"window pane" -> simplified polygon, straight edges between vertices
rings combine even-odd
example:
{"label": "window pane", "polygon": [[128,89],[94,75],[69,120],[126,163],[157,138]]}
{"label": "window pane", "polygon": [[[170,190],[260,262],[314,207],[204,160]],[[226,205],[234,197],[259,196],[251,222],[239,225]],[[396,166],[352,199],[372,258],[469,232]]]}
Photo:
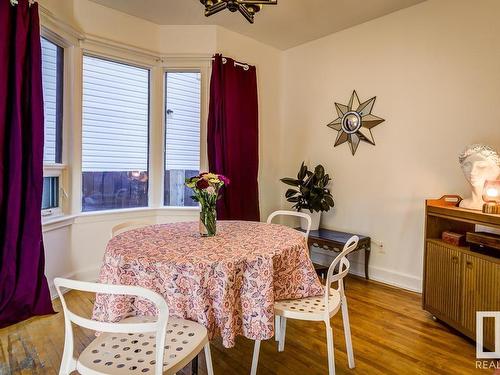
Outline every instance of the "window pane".
{"label": "window pane", "polygon": [[200,150],[201,74],[197,72],[167,72],[165,77],[166,83],[166,99],[165,108],[166,128],[165,149],[164,202],[165,206],[194,206],[198,204],[189,197],[193,194],[184,185],[184,179],[199,174],[200,170]]}
{"label": "window pane", "polygon": [[42,210],[50,209],[59,207],[59,177],[44,177],[43,180],[42,208]]}
{"label": "window pane", "polygon": [[82,172],[83,176],[82,197],[82,211],[91,211],[148,206],[148,153],[149,101],[149,70],[124,64],[84,55],[83,63]]}
{"label": "window pane", "polygon": [[42,53],[42,77],[44,108],[44,131],[45,135],[44,150],[44,163],[61,163],[62,149],[62,109],[63,87],[63,48],[43,38],[41,39]]}

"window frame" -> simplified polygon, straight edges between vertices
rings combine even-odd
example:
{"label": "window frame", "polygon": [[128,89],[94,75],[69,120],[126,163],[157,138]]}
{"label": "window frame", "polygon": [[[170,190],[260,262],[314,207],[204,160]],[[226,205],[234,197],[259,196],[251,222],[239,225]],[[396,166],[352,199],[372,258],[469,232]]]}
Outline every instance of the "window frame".
{"label": "window frame", "polygon": [[66,169],[67,169],[66,165],[62,164],[45,164],[43,177],[58,177],[58,206],[53,208],[43,209],[41,211],[42,218],[54,217],[58,217],[64,215],[63,207],[62,203],[64,198],[68,199],[68,194],[64,188],[67,177]]}
{"label": "window frame", "polygon": [[59,190],[58,193],[58,206],[54,208],[41,209],[42,222],[65,215],[68,210],[68,167],[66,163],[67,158],[66,145],[67,136],[66,135],[68,127],[67,122],[67,111],[69,103],[68,77],[72,68],[69,61],[69,48],[71,44],[54,32],[42,26],[40,37],[61,48],[58,51],[58,56],[62,61],[57,62],[58,71],[57,72],[57,90],[61,90],[60,95],[60,99],[56,103],[56,143],[55,162],[51,163],[43,162],[43,177],[58,177]]}
{"label": "window frame", "polygon": [[161,185],[162,189],[161,193],[162,197],[161,201],[162,207],[169,208],[187,208],[198,207],[198,205],[194,206],[181,206],[167,205],[165,198],[165,180],[167,156],[167,99],[167,77],[168,73],[199,73],[200,75],[200,137],[199,141],[200,151],[200,172],[206,170],[208,171],[208,160],[203,160],[203,127],[204,122],[203,117],[204,112],[203,107],[203,101],[204,97],[203,92],[203,73],[202,68],[166,68],[163,72],[163,91],[162,114],[162,138],[163,142],[162,155],[162,183]]}
{"label": "window frame", "polygon": [[[155,65],[148,64],[142,61],[135,60],[131,58],[131,54],[116,54],[105,52],[100,49],[82,48],[81,55],[80,73],[81,91],[81,97],[79,102],[81,113],[80,112],[79,151],[79,182],[77,184],[79,203],[77,211],[79,215],[93,215],[103,213],[109,213],[120,212],[130,210],[136,210],[147,209],[151,207],[152,195],[153,189],[151,181],[152,168],[151,157],[153,151],[152,144],[152,130],[154,126],[152,113],[154,112],[153,101],[154,91],[153,89],[155,81],[154,72]],[[84,211],[82,202],[83,192],[83,98],[83,76],[84,72],[83,59],[85,56],[134,67],[147,70],[148,72],[148,120],[147,143],[147,171],[148,175],[147,198],[147,205],[145,206],[98,210],[88,211]]]}
{"label": "window frame", "polygon": [[202,57],[198,58],[178,58],[165,56],[161,73],[162,75],[161,116],[161,135],[162,143],[161,180],[159,186],[161,197],[159,205],[162,209],[185,210],[198,210],[200,206],[176,206],[166,205],[164,198],[165,193],[166,153],[166,98],[167,89],[166,84],[166,73],[193,72],[200,73],[200,106],[200,171],[208,171],[209,167],[206,141],[207,137],[207,127],[209,107],[209,82],[211,70],[211,58]]}

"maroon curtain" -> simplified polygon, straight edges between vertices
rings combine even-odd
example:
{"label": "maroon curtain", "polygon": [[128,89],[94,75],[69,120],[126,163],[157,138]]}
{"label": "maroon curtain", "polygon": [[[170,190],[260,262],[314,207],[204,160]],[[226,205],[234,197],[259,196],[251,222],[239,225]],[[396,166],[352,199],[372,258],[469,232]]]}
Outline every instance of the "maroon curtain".
{"label": "maroon curtain", "polygon": [[231,180],[230,185],[223,190],[222,197],[218,202],[217,213],[219,219],[259,221],[258,176],[259,153],[258,148],[258,104],[256,70],[254,66],[242,67],[229,58],[224,58],[220,55],[215,55],[212,67],[210,94],[210,103],[208,123],[208,155],[210,171],[224,175]]}
{"label": "maroon curtain", "polygon": [[46,277],[44,275],[44,255],[41,224],[41,206],[43,175],[43,145],[44,141],[40,30],[37,4],[28,5],[28,0],[19,0],[19,4],[14,6],[7,0],[0,0],[0,7],[0,328],[35,315],[53,313]]}

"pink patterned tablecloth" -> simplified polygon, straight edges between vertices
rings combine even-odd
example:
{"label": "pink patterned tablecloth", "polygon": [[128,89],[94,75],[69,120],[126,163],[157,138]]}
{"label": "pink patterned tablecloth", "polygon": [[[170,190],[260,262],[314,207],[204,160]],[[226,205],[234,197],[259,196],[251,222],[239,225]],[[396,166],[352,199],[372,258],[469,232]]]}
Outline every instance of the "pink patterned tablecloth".
{"label": "pink patterned tablecloth", "polygon": [[[306,242],[301,233],[285,226],[255,222],[229,221],[218,221],[216,237],[203,238],[199,235],[197,222],[154,225],[125,232],[113,238],[108,244],[100,274],[100,283],[139,285],[156,291],[164,296],[168,304],[171,315],[199,322],[207,327],[211,338],[220,333],[225,347],[234,347],[236,335],[242,335],[251,339],[270,339],[274,333],[273,305],[275,300],[321,295],[323,290],[310,259]],[[132,297],[97,294],[92,318],[99,320],[115,322],[132,315],[155,315],[155,308],[147,301]]]}

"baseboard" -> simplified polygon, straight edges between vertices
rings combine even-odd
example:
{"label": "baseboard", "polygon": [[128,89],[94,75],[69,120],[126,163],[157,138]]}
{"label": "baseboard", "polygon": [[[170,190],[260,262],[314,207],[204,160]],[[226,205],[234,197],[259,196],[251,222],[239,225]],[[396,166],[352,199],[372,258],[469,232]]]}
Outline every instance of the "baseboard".
{"label": "baseboard", "polygon": [[[369,278],[376,281],[410,291],[421,293],[422,291],[422,281],[420,278],[410,275],[374,266],[369,266]],[[350,261],[351,267],[350,273],[363,277],[365,276],[364,263],[359,263]]]}
{"label": "baseboard", "polygon": [[[100,265],[93,266],[80,271],[76,271],[69,273],[65,275],[61,275],[60,277],[79,280],[84,281],[89,281],[94,282],[98,280],[99,271],[101,266]],[[57,292],[54,285],[53,280],[48,280],[50,295],[52,300],[58,298]]]}

